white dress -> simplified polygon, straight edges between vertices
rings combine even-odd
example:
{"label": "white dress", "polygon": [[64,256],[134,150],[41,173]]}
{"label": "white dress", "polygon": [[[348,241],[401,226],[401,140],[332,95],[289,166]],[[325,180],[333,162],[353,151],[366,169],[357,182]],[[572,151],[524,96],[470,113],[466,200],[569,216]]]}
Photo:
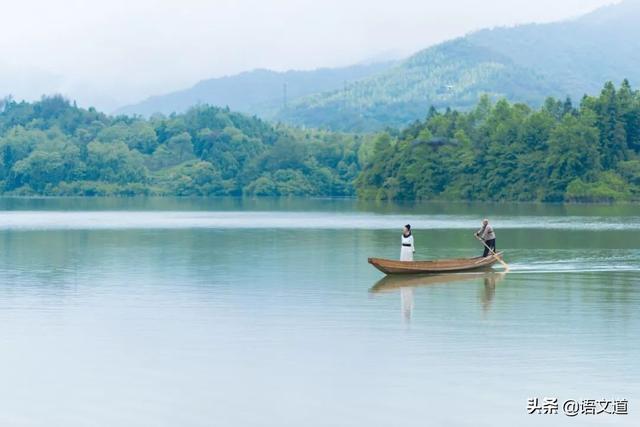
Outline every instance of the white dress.
{"label": "white dress", "polygon": [[[413,255],[415,251],[413,235],[406,237],[402,234],[401,244],[402,242],[400,257],[400,261],[413,261]],[[404,246],[408,244],[410,246]]]}

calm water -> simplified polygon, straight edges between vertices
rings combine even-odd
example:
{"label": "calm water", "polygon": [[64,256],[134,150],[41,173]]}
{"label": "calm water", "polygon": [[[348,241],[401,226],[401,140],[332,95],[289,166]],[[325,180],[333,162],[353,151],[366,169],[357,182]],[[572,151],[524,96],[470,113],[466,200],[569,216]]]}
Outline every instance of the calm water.
{"label": "calm water", "polygon": [[[640,206],[567,206],[435,204],[423,205],[377,205],[341,200],[166,200],[0,199],[0,426],[369,426],[640,425]],[[368,256],[398,257],[399,228],[408,221],[414,225],[418,258],[472,256],[481,252],[472,235],[483,215],[493,219],[499,246],[512,266],[510,274],[472,274],[433,278],[386,279],[366,262]],[[629,415],[526,415],[527,399],[531,397],[567,399],[629,399]]]}

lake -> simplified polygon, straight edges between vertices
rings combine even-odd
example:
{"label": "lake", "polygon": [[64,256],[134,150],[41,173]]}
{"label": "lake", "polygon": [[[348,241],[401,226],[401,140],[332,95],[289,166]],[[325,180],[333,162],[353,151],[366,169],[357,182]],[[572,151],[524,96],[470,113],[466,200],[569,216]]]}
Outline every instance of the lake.
{"label": "lake", "polygon": [[[415,426],[640,425],[640,206],[573,206],[522,204],[379,204],[345,200],[135,199],[0,199],[0,426],[350,426]],[[366,262],[369,256],[398,258],[401,225],[412,223],[418,259],[477,256],[482,250],[472,235],[485,215],[491,219],[497,234],[497,245],[511,266],[509,274],[477,273],[440,278],[387,279]],[[628,415],[564,415],[561,403],[569,399],[628,400]],[[528,398],[558,397],[560,408],[558,415],[527,415]]]}

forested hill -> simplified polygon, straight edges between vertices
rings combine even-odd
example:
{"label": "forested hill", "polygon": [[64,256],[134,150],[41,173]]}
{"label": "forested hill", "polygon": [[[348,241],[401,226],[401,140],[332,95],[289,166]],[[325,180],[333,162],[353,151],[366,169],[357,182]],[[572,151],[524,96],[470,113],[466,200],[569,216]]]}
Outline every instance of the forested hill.
{"label": "forested hill", "polygon": [[543,24],[533,24],[483,30],[427,48],[402,61],[303,71],[276,72],[267,70],[256,70],[226,77],[205,80],[188,89],[152,97],[137,104],[121,108],[115,113],[149,115],[158,112],[166,114],[184,112],[193,106],[201,104],[228,106],[234,110],[293,125],[350,132],[377,131],[388,127],[403,127],[415,120],[424,118],[429,106],[464,110],[471,109],[485,93],[494,101],[505,98],[513,102],[523,102],[535,107],[540,106],[548,96],[580,98],[585,94],[596,93],[604,81],[621,81],[626,78],[636,85],[640,80],[640,0],[626,0],[572,20]]}
{"label": "forested hill", "polygon": [[188,89],[151,97],[139,103],[120,108],[116,113],[121,114],[150,116],[156,113],[168,114],[185,112],[190,108],[199,104],[206,104],[220,106],[227,106],[233,110],[250,114],[257,114],[263,118],[272,118],[283,106],[287,102],[291,102],[310,94],[343,88],[346,83],[372,75],[391,67],[394,62],[376,62],[376,63],[356,65],[338,68],[323,68],[307,71],[298,71],[294,70],[283,72],[260,69],[229,76],[204,80]]}
{"label": "forested hill", "polygon": [[640,83],[640,28],[637,24],[640,20],[640,0],[626,0],[621,3],[604,7],[574,20],[556,23],[523,25],[510,28],[499,28],[479,31],[468,36],[468,40],[478,46],[491,49],[510,58],[519,65],[545,76],[545,80],[555,82],[565,95],[578,99],[586,93],[591,94],[597,93],[604,81],[621,81],[626,78],[635,85]]}
{"label": "forested hill", "polygon": [[353,194],[352,182],[359,171],[359,156],[364,152],[364,137],[277,127],[256,118],[218,108],[205,106],[193,108],[184,114],[147,120],[123,116],[111,117],[91,109],[87,110],[76,107],[60,97],[51,97],[35,103],[0,101],[0,193],[18,195],[166,195],[189,196],[234,195],[277,195],[344,196]]}
{"label": "forested hill", "polygon": [[467,112],[447,111],[441,113],[431,110],[426,120],[415,123],[404,130],[397,139],[383,133],[376,138],[373,154],[356,181],[357,192],[360,197],[382,199],[427,199],[504,201],[509,200],[558,202],[565,201],[596,202],[640,199],[640,94],[625,81],[618,90],[609,82],[598,97],[586,97],[575,107],[569,100],[561,101],[548,99],[540,109],[535,110],[523,104],[511,104],[503,99],[492,106],[486,96],[475,108]]}
{"label": "forested hill", "polygon": [[466,39],[462,38],[441,44],[417,54],[400,64],[380,74],[355,82],[340,90],[309,96],[291,104],[287,109],[281,111],[277,118],[287,123],[339,130],[374,131],[388,127],[402,127],[414,120],[424,118],[429,107],[467,109],[475,105],[483,94],[487,94],[493,99],[505,97],[534,105],[542,103],[545,96],[563,94],[563,89],[540,74],[519,65],[510,58],[490,48],[480,47]]}
{"label": "forested hill", "polygon": [[459,39],[446,42],[421,51],[399,64],[376,75],[353,82],[345,88],[307,97],[292,103],[277,118],[288,123],[342,130],[378,130],[388,126],[404,126],[417,119],[423,119],[430,105],[441,108],[466,109],[473,107],[485,93],[494,101],[504,97],[514,102],[525,102],[532,106],[540,106],[547,96],[580,98],[585,94],[595,94],[604,81],[621,81],[626,78],[637,84],[640,80],[640,6],[640,0],[626,0],[621,3],[599,9],[575,20],[544,24],[536,24],[480,31]]}

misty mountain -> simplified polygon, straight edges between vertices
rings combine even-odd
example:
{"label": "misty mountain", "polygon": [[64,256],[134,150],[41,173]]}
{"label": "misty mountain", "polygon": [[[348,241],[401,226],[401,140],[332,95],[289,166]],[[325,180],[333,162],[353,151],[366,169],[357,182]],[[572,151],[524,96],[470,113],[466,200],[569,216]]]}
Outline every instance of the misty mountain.
{"label": "misty mountain", "polygon": [[163,95],[151,97],[139,103],[120,108],[113,113],[118,114],[134,114],[149,116],[155,113],[169,114],[174,112],[181,113],[195,105],[202,104],[225,106],[240,112],[259,115],[264,118],[272,117],[289,102],[314,93],[329,91],[343,87],[347,83],[375,74],[391,67],[394,63],[389,61],[338,68],[324,68],[308,71],[293,71],[279,72],[262,69],[245,72],[235,75],[204,80],[187,89]]}
{"label": "misty mountain", "polygon": [[479,46],[492,49],[511,58],[516,63],[540,73],[560,85],[567,94],[577,97],[600,90],[602,82],[607,80],[620,81],[626,77],[634,83],[640,81],[640,4],[640,0],[627,0],[619,4],[601,8],[576,20],[558,23],[525,25],[512,28],[502,28],[480,31],[469,36],[470,41]]}
{"label": "misty mountain", "polygon": [[50,93],[58,93],[64,84],[64,79],[57,75],[33,67],[21,66],[0,62],[0,98],[11,97],[20,100],[37,100],[41,98],[43,94]]}
{"label": "misty mountain", "polygon": [[341,130],[374,130],[389,126],[403,125],[425,116],[429,107],[466,109],[475,104],[485,92],[495,99],[502,97],[539,106],[547,96],[581,98],[584,94],[597,92],[605,80],[618,82],[627,77],[632,83],[640,81],[640,4],[639,0],[627,0],[622,3],[602,8],[574,20],[547,24],[534,24],[478,31],[465,37],[443,43],[421,51],[393,67],[352,83],[346,87],[306,97],[291,103],[275,116],[279,120],[300,125],[324,127]]}
{"label": "misty mountain", "polygon": [[430,107],[466,109],[475,105],[483,94],[488,94],[494,98],[505,97],[537,105],[548,95],[562,93],[561,87],[532,70],[521,66],[508,57],[494,50],[476,45],[463,38],[446,42],[416,54],[400,64],[378,75],[351,84],[344,89],[311,96],[294,103],[288,108],[281,110],[277,118],[282,121],[294,124],[348,131],[366,131],[375,130],[388,126],[399,126],[424,117]]}

